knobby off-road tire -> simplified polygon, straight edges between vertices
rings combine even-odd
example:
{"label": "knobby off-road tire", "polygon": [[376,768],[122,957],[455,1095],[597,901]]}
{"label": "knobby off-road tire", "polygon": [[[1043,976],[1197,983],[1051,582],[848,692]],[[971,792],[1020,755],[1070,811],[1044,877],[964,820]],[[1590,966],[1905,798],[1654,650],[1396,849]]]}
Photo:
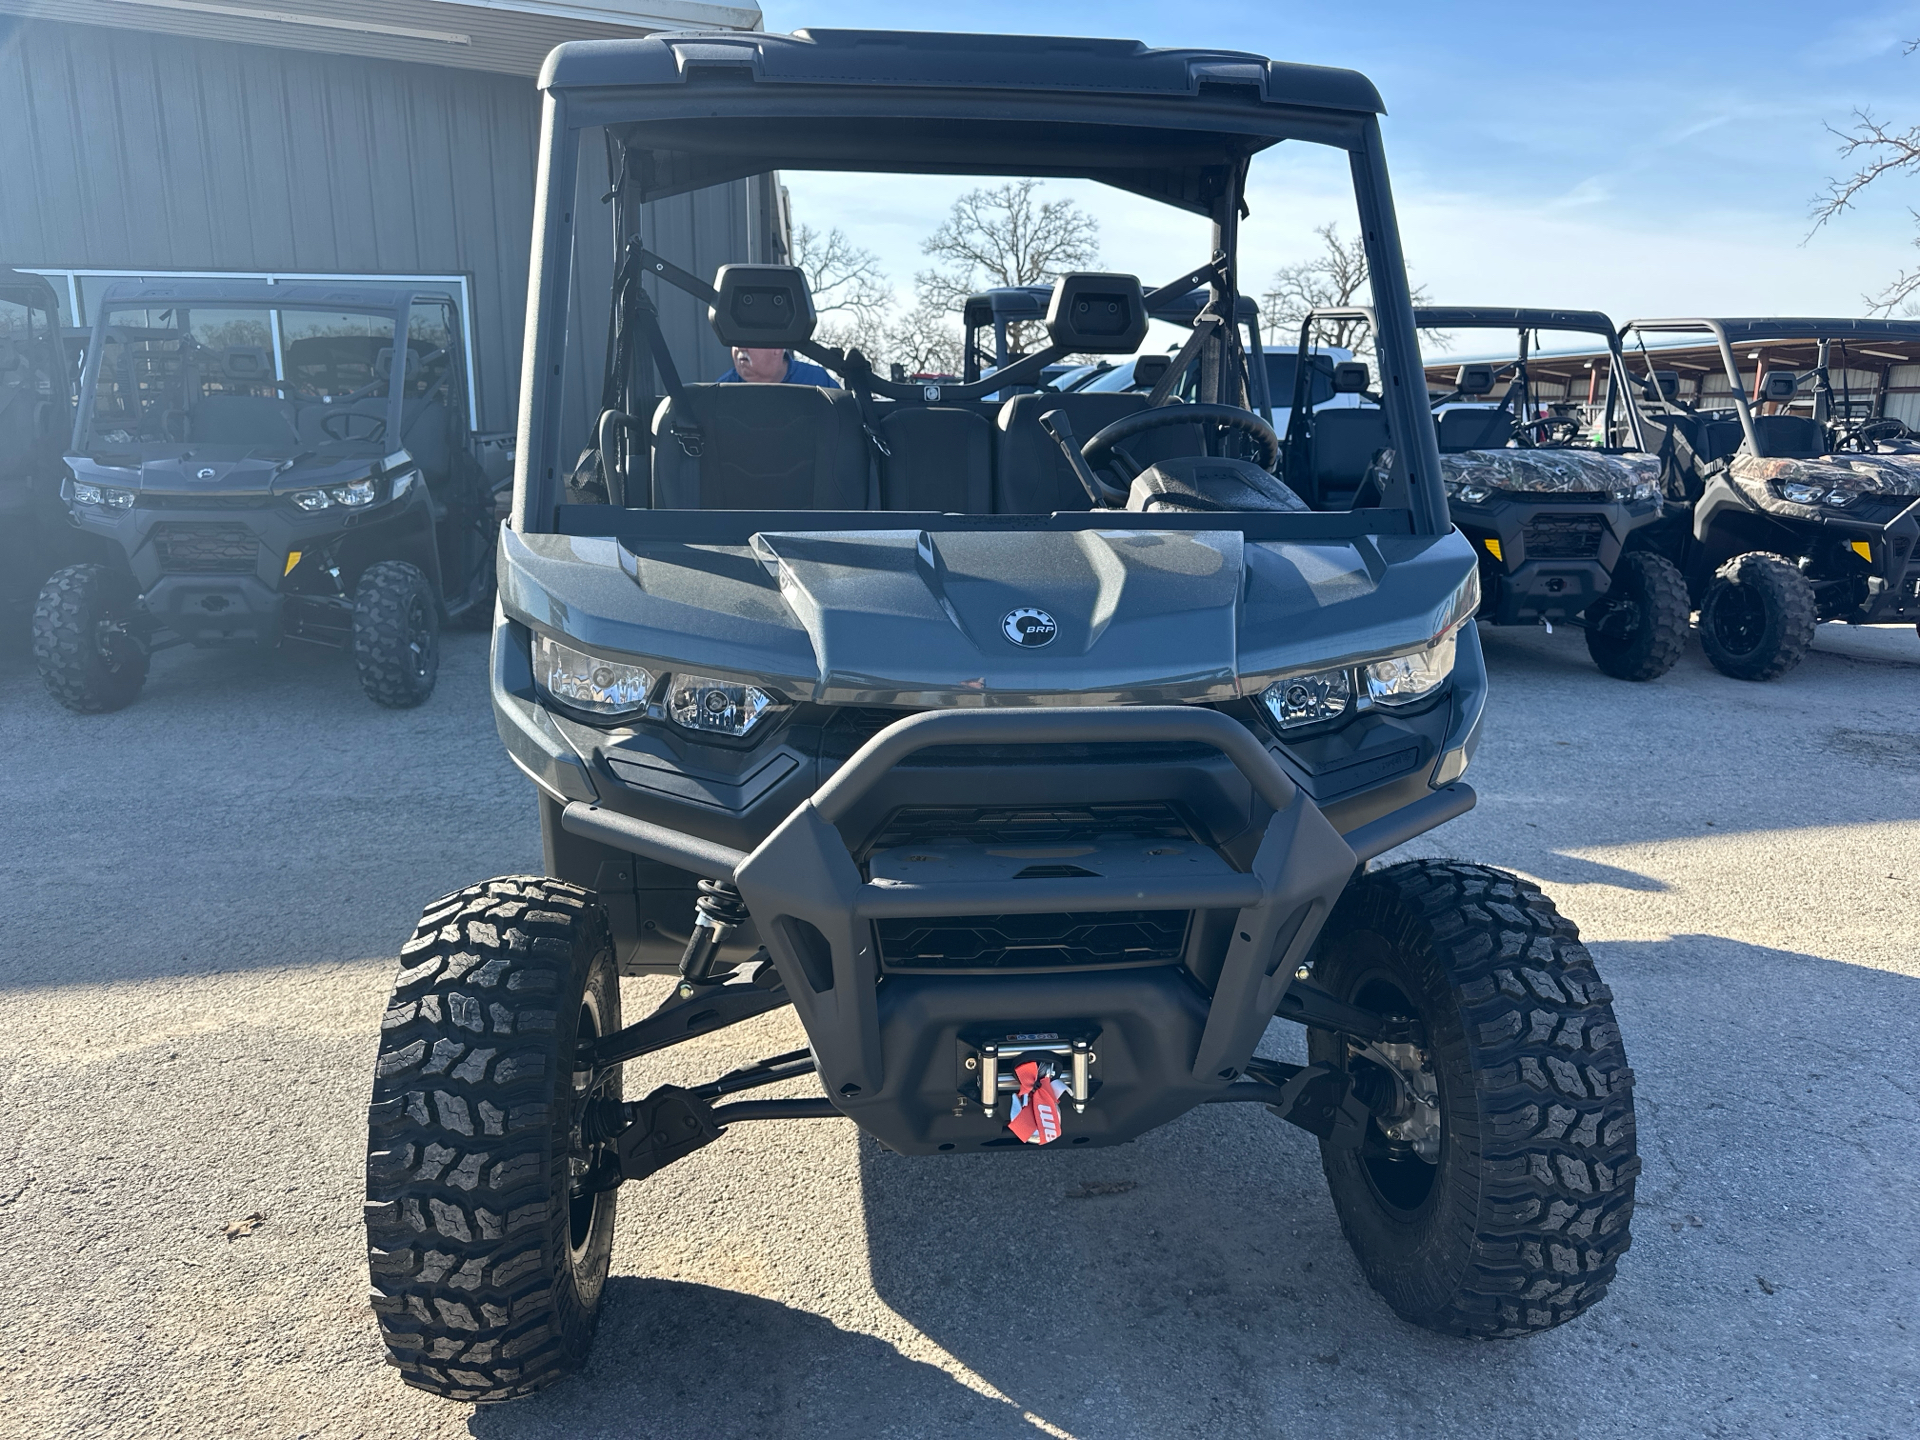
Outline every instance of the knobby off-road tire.
{"label": "knobby off-road tire", "polygon": [[1684,651],[1692,608],[1683,576],[1669,560],[1648,550],[1623,553],[1613,571],[1606,595],[1587,610],[1585,635],[1589,652],[1598,668],[1610,676],[1631,681],[1647,681],[1658,678],[1672,668]]}
{"label": "knobby off-road tire", "polygon": [[[1448,861],[1410,861],[1363,875],[1345,892],[1315,949],[1314,980],[1342,999],[1419,1016],[1427,1028],[1426,1060],[1437,1083],[1439,1142],[1434,1164],[1390,1140],[1375,1120],[1360,1150],[1322,1147],[1322,1161],[1342,1227],[1370,1283],[1404,1319],[1431,1330],[1475,1337],[1523,1336],[1566,1322],[1602,1298],[1629,1243],[1637,1159],[1632,1082],[1609,999],[1574,928],[1536,887],[1500,869]],[[1307,1038],[1313,1060],[1360,1066],[1345,1038],[1314,1029]]]}
{"label": "knobby off-road tire", "polygon": [[366,1220],[373,1305],[389,1355],[408,1384],[452,1399],[495,1402],[531,1392],[581,1364],[590,1346],[611,1251],[616,1191],[575,1198],[574,1182],[600,1156],[577,1137],[580,1110],[585,1101],[620,1098],[618,1067],[595,1078],[574,1070],[577,1041],[619,1028],[619,990],[607,921],[586,891],[561,881],[524,876],[469,887],[430,905],[402,953],[402,967],[385,1017],[369,1117]]}
{"label": "knobby off-road tire", "polygon": [[432,693],[436,682],[439,653],[439,612],[431,584],[420,569],[406,562],[387,561],[370,566],[363,574],[356,589],[353,628],[353,649],[360,682],[369,698],[388,708],[408,708],[422,704]]}
{"label": "knobby off-road tire", "polygon": [[39,591],[32,620],[32,646],[38,670],[49,693],[66,708],[81,713],[99,713],[123,709],[136,698],[148,673],[149,658],[144,646],[125,629],[135,616],[138,596],[132,577],[96,564],[80,564],[55,572]]}
{"label": "knobby off-road tire", "polygon": [[1810,582],[1791,561],[1774,554],[1756,552],[1735,556],[1717,571],[1700,605],[1700,634],[1703,648],[1714,667],[1731,678],[1759,681],[1776,679],[1798,665],[1811,645],[1817,621],[1816,601]]}

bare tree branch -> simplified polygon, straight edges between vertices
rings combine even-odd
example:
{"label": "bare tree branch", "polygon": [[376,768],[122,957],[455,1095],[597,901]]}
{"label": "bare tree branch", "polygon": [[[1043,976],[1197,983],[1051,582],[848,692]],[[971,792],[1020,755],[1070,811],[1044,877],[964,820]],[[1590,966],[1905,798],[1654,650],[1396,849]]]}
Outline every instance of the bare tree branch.
{"label": "bare tree branch", "polygon": [[956,375],[962,368],[962,341],[955,313],[923,292],[915,307],[887,326],[877,348],[886,361],[900,364],[908,375]]}
{"label": "bare tree branch", "polygon": [[[1071,200],[1040,201],[1036,195],[1041,183],[1029,177],[990,189],[973,190],[956,201],[948,218],[922,245],[922,251],[942,264],[915,276],[922,307],[929,304],[944,312],[959,312],[967,296],[985,288],[1045,284],[1070,271],[1098,264],[1098,223]],[[1014,326],[1010,338],[1016,349],[1026,350],[1037,336],[1037,326]]]}
{"label": "bare tree branch", "polygon": [[1854,128],[1845,132],[1828,125],[1827,130],[1842,142],[1837,152],[1844,161],[1863,155],[1867,157],[1852,174],[1842,179],[1829,178],[1825,195],[1815,201],[1813,212],[1814,223],[1809,236],[1851,206],[1860,193],[1884,176],[1901,171],[1920,171],[1920,124],[1896,133],[1864,109],[1854,111]]}
{"label": "bare tree branch", "polygon": [[[1313,231],[1323,241],[1320,253],[1276,272],[1261,300],[1262,317],[1276,344],[1295,344],[1301,325],[1312,310],[1371,304],[1369,269],[1362,236],[1356,235],[1349,241],[1341,240],[1337,223],[1329,222]],[[1372,336],[1366,322],[1356,319],[1322,323],[1317,329],[1319,343],[1349,350],[1359,356],[1372,351]],[[1425,287],[1415,287],[1411,295],[1416,305],[1429,300]],[[1432,334],[1429,338],[1443,341],[1446,337]]]}
{"label": "bare tree branch", "polygon": [[824,235],[803,224],[793,233],[793,262],[804,272],[816,306],[822,317],[833,316],[844,325],[879,319],[891,308],[894,299],[892,287],[875,253],[855,245],[842,229],[834,227]]}

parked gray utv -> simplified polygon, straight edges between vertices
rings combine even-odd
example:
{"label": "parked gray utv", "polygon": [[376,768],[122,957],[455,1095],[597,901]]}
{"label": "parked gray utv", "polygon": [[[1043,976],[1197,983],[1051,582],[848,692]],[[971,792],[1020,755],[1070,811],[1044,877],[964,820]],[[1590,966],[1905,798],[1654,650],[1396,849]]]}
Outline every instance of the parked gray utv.
{"label": "parked gray utv", "polygon": [[[1462,861],[1368,862],[1472,806],[1464,780],[1486,705],[1475,554],[1449,523],[1370,84],[1355,73],[1120,41],[830,31],[669,36],[561,47],[544,68],[546,119],[514,516],[502,536],[491,693],[502,741],[537,789],[546,874],[487,880],[432,902],[407,945],[380,1041],[370,1116],[366,1213],[374,1311],[406,1381],[451,1398],[495,1401],[528,1392],[583,1362],[604,1291],[618,1193],[747,1122],[848,1120],[900,1155],[1042,1164],[1055,1150],[1127,1144],[1203,1105],[1249,1102],[1317,1136],[1333,1202],[1365,1275],[1401,1317],[1453,1335],[1520,1336],[1570,1320],[1603,1296],[1628,1241],[1637,1161],[1630,1076],[1607,992],[1572,926],[1530,882]],[[1207,304],[1173,370],[1201,365],[1196,402],[1102,394],[1097,428],[1075,394],[1020,393],[1065,354],[1135,354],[1153,310],[1198,282],[1075,272],[1053,286],[1042,347],[977,382],[892,382],[866,357],[813,344],[813,303],[797,268],[728,264],[708,284],[651,247],[653,202],[742,176],[797,169],[1096,179],[1211,222]],[[1390,444],[1360,459],[1374,504],[1310,510],[1249,398],[1235,327],[1237,230],[1250,162],[1281,140],[1342,151],[1369,242]],[[791,1004],[807,1043],[730,1073],[624,1094],[621,1063]],[[838,373],[845,388],[688,382],[665,332],[697,304],[726,344],[790,349]],[[667,999],[637,1022],[621,1015],[621,974],[674,976]],[[1306,1026],[1305,1065],[1259,1053],[1275,1016]],[[597,414],[573,409],[581,371],[601,375]],[[808,1076],[810,1094],[730,1098]],[[1187,447],[1148,464],[1140,444],[1178,436]]]}
{"label": "parked gray utv", "polygon": [[75,525],[101,552],[98,561],[65,567],[48,578],[35,604],[34,649],[41,676],[54,699],[80,713],[120,709],[138,697],[153,653],[171,646],[273,646],[288,638],[352,651],[363,690],[379,704],[399,708],[423,703],[435,687],[441,621],[487,622],[492,609],[498,484],[482,468],[469,418],[458,310],[450,296],[393,285],[211,281],[124,282],[110,287],[97,306],[68,453],[65,495]]}

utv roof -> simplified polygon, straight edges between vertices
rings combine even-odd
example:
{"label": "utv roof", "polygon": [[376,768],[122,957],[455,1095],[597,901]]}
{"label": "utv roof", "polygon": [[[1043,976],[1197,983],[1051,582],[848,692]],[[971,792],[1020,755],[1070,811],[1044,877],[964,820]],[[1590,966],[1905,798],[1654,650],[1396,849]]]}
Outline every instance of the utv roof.
{"label": "utv roof", "polygon": [[102,296],[101,312],[108,306],[195,302],[277,309],[298,308],[356,311],[399,312],[418,294],[443,294],[445,287],[319,282],[296,282],[269,284],[257,281],[208,279],[204,280],[133,281],[113,283]]}
{"label": "utv roof", "polygon": [[[969,329],[981,327],[996,321],[1039,320],[1047,314],[1053,291],[1051,286],[1018,286],[997,288],[968,296],[963,309],[963,324]],[[1209,291],[1203,288],[1191,291],[1153,308],[1152,317],[1190,328],[1209,297]],[[1238,296],[1235,308],[1237,320],[1251,324],[1258,320],[1258,308],[1250,296]]]}
{"label": "utv roof", "polygon": [[1920,344],[1920,320],[1894,320],[1890,319],[1777,317],[1773,318],[1689,318],[1639,319],[1628,322],[1624,329],[1639,331],[1705,331],[1723,336],[1732,344],[1768,341],[1812,341],[1822,339],[1874,340]]}
{"label": "utv roof", "polygon": [[624,182],[639,201],[653,200],[773,169],[1079,177],[1093,179],[1201,213],[1222,190],[1223,170],[1282,139],[1299,137],[1354,150],[1383,106],[1372,83],[1354,71],[1277,62],[1243,51],[1155,48],[1130,40],[825,29],[785,35],[693,32],[565,44],[549,55],[540,85],[567,100],[569,126],[608,125],[627,150]]}
{"label": "utv roof", "polygon": [[1616,327],[1607,315],[1596,311],[1500,307],[1444,306],[1415,306],[1415,327],[1424,330],[1440,330],[1473,328],[1544,329],[1614,335]]}
{"label": "utv roof", "polygon": [[[31,296],[31,303],[38,308],[57,309],[58,298],[49,281],[39,274],[0,267],[0,294],[10,298]],[[24,299],[16,299],[16,303],[26,303]]]}

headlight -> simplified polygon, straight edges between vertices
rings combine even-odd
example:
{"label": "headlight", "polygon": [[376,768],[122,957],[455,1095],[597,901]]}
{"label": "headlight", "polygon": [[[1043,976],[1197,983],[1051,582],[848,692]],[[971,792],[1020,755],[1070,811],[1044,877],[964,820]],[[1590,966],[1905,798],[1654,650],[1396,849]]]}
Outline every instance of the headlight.
{"label": "headlight", "polygon": [[667,708],[671,720],[687,729],[738,736],[746,735],[775,702],[772,696],[758,687],[697,675],[675,675],[669,688]]}
{"label": "headlight", "polygon": [[1450,675],[1455,663],[1458,630],[1457,626],[1447,630],[1439,640],[1425,649],[1370,663],[1363,667],[1363,675],[1369,699],[1373,704],[1388,707],[1405,706],[1428,698]]}
{"label": "headlight", "polygon": [[1468,484],[1460,487],[1456,493],[1457,499],[1467,504],[1480,504],[1489,499],[1493,492],[1490,487],[1476,484]]}
{"label": "headlight", "polygon": [[538,684],[550,697],[570,707],[603,715],[623,715],[643,710],[655,678],[644,667],[594,656],[553,640],[542,634],[536,634],[533,648],[534,671]]}
{"label": "headlight", "polygon": [[73,486],[73,498],[77,503],[98,506],[118,510],[131,509],[135,499],[134,491],[109,487],[103,487],[86,482],[76,481]]}
{"label": "headlight", "polygon": [[1826,493],[1828,487],[1797,482],[1786,482],[1779,485],[1779,492],[1784,499],[1794,503],[1810,505],[1819,503]]}
{"label": "headlight", "polygon": [[1653,499],[1659,497],[1662,492],[1660,482],[1656,479],[1639,480],[1631,485],[1617,486],[1610,493],[1613,500],[1626,502]]}
{"label": "headlight", "polygon": [[1334,719],[1344,713],[1352,701],[1354,690],[1351,672],[1343,668],[1316,672],[1284,679],[1268,686],[1260,695],[1260,701],[1279,729],[1290,730]]}
{"label": "headlight", "polygon": [[1844,488],[1836,488],[1829,491],[1825,498],[1825,502],[1831,506],[1842,507],[1849,505],[1858,498],[1858,493]]}
{"label": "headlight", "polygon": [[298,508],[310,512],[320,511],[334,505],[356,509],[371,505],[379,498],[379,483],[370,477],[343,485],[293,492],[289,497]]}

